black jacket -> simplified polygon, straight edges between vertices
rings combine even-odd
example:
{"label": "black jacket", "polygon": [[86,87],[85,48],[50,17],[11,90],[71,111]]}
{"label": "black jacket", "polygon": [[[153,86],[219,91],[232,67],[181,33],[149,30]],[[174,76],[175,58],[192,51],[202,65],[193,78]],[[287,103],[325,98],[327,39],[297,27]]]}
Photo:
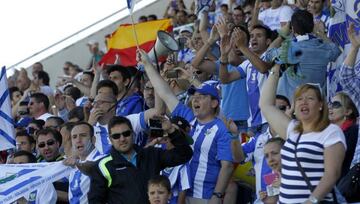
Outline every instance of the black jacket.
{"label": "black jacket", "polygon": [[[105,157],[98,161],[89,175],[91,179],[90,190],[88,194],[88,200],[90,204],[106,203],[111,204],[144,204],[148,203],[147,190],[147,183],[150,178],[155,175],[159,175],[160,171],[167,167],[172,167],[188,162],[192,156],[192,150],[185,138],[179,131],[176,131],[169,135],[171,141],[175,148],[171,150],[164,150],[152,147],[145,148],[141,148],[135,145],[134,148],[137,153],[136,160],[137,165],[136,167],[125,159],[116,149],[112,148],[108,157]],[[109,177],[105,179],[104,170],[100,170],[100,165],[105,165],[111,177],[111,183],[109,187]]]}

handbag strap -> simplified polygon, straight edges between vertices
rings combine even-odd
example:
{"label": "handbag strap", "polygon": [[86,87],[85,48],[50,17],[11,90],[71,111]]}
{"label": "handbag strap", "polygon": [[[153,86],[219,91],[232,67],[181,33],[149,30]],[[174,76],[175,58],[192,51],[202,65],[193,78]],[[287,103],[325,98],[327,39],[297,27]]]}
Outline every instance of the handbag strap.
{"label": "handbag strap", "polygon": [[306,175],[306,174],[299,161],[297,155],[297,148],[300,138],[302,134],[303,133],[300,133],[296,141],[295,146],[295,160],[298,167],[302,176],[305,180],[305,181],[309,188],[312,193],[314,189],[314,188],[311,184],[310,180],[309,179]]}
{"label": "handbag strap", "polygon": [[[300,172],[305,180],[305,181],[309,188],[311,192],[313,192],[315,188],[312,186],[310,181],[301,165],[299,159],[298,161],[297,152],[297,148],[300,138],[302,134],[303,133],[300,133],[296,141],[295,146],[295,151],[294,156],[295,154],[295,160],[300,171]],[[333,187],[331,194],[332,192],[334,203],[338,204],[337,199],[336,194],[334,189]]]}

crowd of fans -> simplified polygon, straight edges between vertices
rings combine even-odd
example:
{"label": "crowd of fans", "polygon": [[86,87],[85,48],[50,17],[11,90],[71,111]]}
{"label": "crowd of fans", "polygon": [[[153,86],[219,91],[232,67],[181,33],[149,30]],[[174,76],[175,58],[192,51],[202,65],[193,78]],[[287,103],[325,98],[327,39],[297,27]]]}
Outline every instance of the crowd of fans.
{"label": "crowd of fans", "polygon": [[[170,0],[163,17],[173,19],[174,36],[179,42],[180,50],[169,55],[165,62],[153,63],[143,50],[137,50],[137,67],[122,67],[116,62],[112,65],[100,65],[96,63],[104,55],[97,42],[88,42],[89,50],[92,54],[88,67],[81,68],[74,62],[64,61],[64,76],[59,77],[55,88],[49,86],[50,78],[40,62],[33,63],[31,76],[23,68],[9,78],[9,88],[16,133],[16,149],[1,152],[1,163],[26,163],[63,161],[63,164],[74,168],[69,177],[44,186],[16,202],[20,203],[169,203],[212,204],[217,203],[330,203],[360,202],[359,200],[342,195],[343,189],[337,185],[360,160],[359,126],[358,122],[360,103],[360,72],[356,59],[360,46],[360,37],[356,35],[353,23],[349,25],[347,32],[351,45],[350,51],[339,69],[339,77],[343,90],[332,97],[326,95],[327,67],[329,63],[336,61],[341,52],[337,45],[328,38],[327,32],[331,15],[329,1],[321,0],[262,0],[217,0],[206,6],[193,2],[191,8],[187,8],[182,0]],[[245,162],[250,162],[252,167],[246,175],[255,176],[255,184],[246,183],[233,176],[234,171]],[[139,23],[159,19],[156,15],[140,16]]]}

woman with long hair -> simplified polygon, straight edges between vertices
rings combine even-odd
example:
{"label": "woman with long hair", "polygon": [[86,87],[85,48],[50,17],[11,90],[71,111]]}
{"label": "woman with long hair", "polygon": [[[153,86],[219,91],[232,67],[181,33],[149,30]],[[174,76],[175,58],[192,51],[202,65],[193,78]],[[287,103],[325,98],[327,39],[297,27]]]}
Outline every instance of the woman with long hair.
{"label": "woman with long hair", "polygon": [[269,76],[261,91],[260,104],[261,109],[266,119],[274,129],[286,142],[281,151],[281,162],[282,162],[280,191],[279,200],[280,203],[304,203],[308,204],[323,201],[334,202],[334,187],[341,173],[341,165],[344,159],[346,148],[346,144],[344,135],[341,129],[337,125],[331,124],[328,115],[328,108],[319,86],[312,84],[304,84],[297,88],[293,96],[296,119],[294,121],[284,113],[276,108],[274,104],[277,85],[280,75],[280,65],[275,65],[270,72]]}
{"label": "woman with long hair", "polygon": [[329,118],[332,123],[338,125],[343,131],[345,136],[347,148],[344,161],[342,167],[341,176],[340,178],[347,174],[350,168],[351,162],[353,158],[357,142],[358,136],[358,126],[356,123],[357,118],[359,115],[358,111],[355,105],[348,95],[343,92],[339,92],[334,96],[328,104],[329,110]]}

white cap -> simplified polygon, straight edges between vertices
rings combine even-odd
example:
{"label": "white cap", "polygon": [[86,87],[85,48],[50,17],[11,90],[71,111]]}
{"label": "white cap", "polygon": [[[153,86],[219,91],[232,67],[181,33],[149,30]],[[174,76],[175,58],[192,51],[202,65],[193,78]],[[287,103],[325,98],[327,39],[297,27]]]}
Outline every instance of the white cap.
{"label": "white cap", "polygon": [[181,28],[179,32],[180,33],[184,32],[188,32],[193,33],[193,29],[192,28],[188,26],[185,26]]}

